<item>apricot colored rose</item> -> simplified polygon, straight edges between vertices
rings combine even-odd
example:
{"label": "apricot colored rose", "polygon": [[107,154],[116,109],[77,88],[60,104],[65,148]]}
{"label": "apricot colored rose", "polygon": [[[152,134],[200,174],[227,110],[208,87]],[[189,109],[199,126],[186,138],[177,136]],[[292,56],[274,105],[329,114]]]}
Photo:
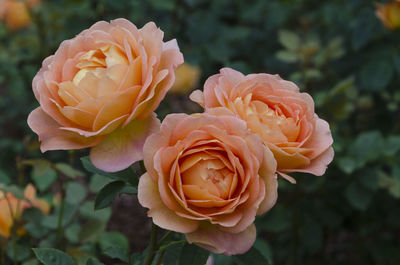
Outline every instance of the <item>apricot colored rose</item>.
{"label": "apricot colored rose", "polygon": [[22,200],[17,198],[11,193],[5,193],[0,191],[0,236],[7,238],[11,235],[11,229],[15,221],[19,219],[26,208],[34,207],[39,209],[45,214],[49,213],[50,207],[46,201],[36,198],[36,191],[33,185],[29,184],[25,189],[24,196],[26,200]]}
{"label": "apricot colored rose", "polygon": [[228,255],[244,253],[252,246],[256,237],[256,230],[253,223],[255,216],[266,212],[275,204],[277,197],[276,162],[268,148],[264,148],[259,137],[249,132],[244,122],[231,114],[225,115],[226,109],[215,109],[203,114],[190,115],[184,114],[171,114],[167,116],[161,125],[160,132],[151,135],[146,141],[144,148],[144,161],[147,171],[140,179],[138,189],[138,196],[140,204],[149,209],[148,214],[158,226],[173,231],[185,233],[187,240],[213,252]]}
{"label": "apricot colored rose", "polygon": [[385,4],[377,4],[376,13],[377,17],[381,20],[385,27],[389,28],[390,29],[395,29],[400,27],[400,0],[396,0]]}
{"label": "apricot colored rose", "polygon": [[62,42],[55,54],[45,59],[42,67],[33,80],[33,92],[41,105],[28,116],[28,123],[32,130],[38,134],[42,151],[64,149],[77,149],[92,147],[90,157],[93,164],[100,169],[111,172],[121,170],[142,158],[142,147],[147,136],[159,127],[159,122],[153,113],[174,82],[174,69],[184,61],[175,39],[163,43],[163,33],[152,21],[139,29],[126,19],[116,19],[109,23],[104,21],[98,22],[72,39]]}
{"label": "apricot colored rose", "polygon": [[252,74],[245,76],[241,73],[229,68],[224,68],[216,75],[209,77],[204,86],[204,92],[194,91],[191,95],[191,99],[201,105],[206,109],[217,107],[224,107],[230,110],[246,122],[250,130],[261,137],[265,145],[269,147],[277,161],[278,171],[285,176],[284,172],[306,172],[318,175],[324,174],[327,166],[333,159],[334,153],[331,146],[333,141],[328,123],[317,116],[314,112],[314,101],[308,93],[300,93],[298,88],[294,83],[283,80],[277,75],[261,74]]}
{"label": "apricot colored rose", "polygon": [[170,91],[170,92],[179,93],[183,94],[194,89],[197,85],[200,77],[201,72],[199,68],[197,66],[193,66],[187,63],[184,63],[177,68],[175,72],[176,78],[175,82]]}

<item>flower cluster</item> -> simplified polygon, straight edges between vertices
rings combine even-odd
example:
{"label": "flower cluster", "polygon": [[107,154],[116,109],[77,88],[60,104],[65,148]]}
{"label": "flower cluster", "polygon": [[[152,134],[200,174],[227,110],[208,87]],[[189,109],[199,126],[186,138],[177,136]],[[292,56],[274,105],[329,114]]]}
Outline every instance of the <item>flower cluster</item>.
{"label": "flower cluster", "polygon": [[[245,75],[226,67],[206,81],[203,92],[195,91],[189,97],[204,108],[204,113],[189,114],[169,114],[160,125],[153,112],[174,83],[176,67],[184,62],[175,40],[163,43],[163,32],[152,23],[147,24],[140,30],[127,20],[117,19],[109,23],[100,21],[71,40],[63,42],[55,54],[44,61],[43,66],[33,81],[33,89],[40,106],[31,113],[28,119],[29,126],[39,135],[42,151],[61,149],[75,149],[91,147],[90,159],[96,167],[106,171],[118,171],[130,166],[133,162],[143,159],[147,172],[140,177],[138,192],[139,203],[149,209],[148,214],[158,226],[185,234],[187,240],[214,252],[228,255],[244,253],[251,247],[256,238],[255,217],[266,212],[273,207],[277,199],[278,175],[294,182],[288,174],[294,172],[306,172],[321,176],[333,158],[332,139],[328,123],[318,117],[314,111],[314,103],[310,95],[301,92],[294,83],[283,80],[278,75],[260,74]],[[179,83],[192,84],[186,75]]]}

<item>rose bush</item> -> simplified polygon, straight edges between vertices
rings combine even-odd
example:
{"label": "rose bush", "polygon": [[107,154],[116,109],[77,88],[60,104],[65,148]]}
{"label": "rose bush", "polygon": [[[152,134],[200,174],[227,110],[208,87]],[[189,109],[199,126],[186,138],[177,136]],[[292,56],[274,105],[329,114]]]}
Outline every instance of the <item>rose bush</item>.
{"label": "rose bush", "polygon": [[308,93],[300,93],[298,88],[294,83],[283,80],[277,75],[261,74],[252,74],[245,76],[241,73],[229,68],[222,68],[220,73],[210,77],[204,85],[204,93],[198,90],[191,93],[191,99],[198,103],[206,109],[218,107],[224,107],[234,112],[237,116],[246,121],[248,128],[254,133],[259,135],[272,152],[277,162],[277,169],[283,176],[289,178],[285,173],[292,172],[306,172],[321,176],[325,172],[327,165],[333,160],[334,152],[331,146],[333,141],[328,123],[317,116],[314,112],[314,101]]}
{"label": "rose bush", "polygon": [[17,198],[10,192],[5,193],[0,191],[0,235],[6,238],[10,237],[11,233],[11,229],[14,223],[14,221],[19,219],[25,209],[33,207],[40,209],[45,215],[49,212],[50,208],[49,204],[45,201],[41,199],[36,198],[36,190],[32,184],[29,184],[24,191],[24,196],[26,200],[22,200]]}
{"label": "rose bush", "polygon": [[90,157],[95,166],[105,171],[116,171],[124,169],[134,162],[142,159],[142,149],[144,141],[149,134],[158,128],[159,122],[152,113],[156,108],[174,82],[174,69],[183,62],[183,57],[175,40],[163,43],[163,33],[152,21],[140,29],[124,18],[108,22],[102,21],[95,24],[72,39],[62,42],[55,54],[45,59],[42,67],[33,80],[33,92],[41,105],[28,116],[28,123],[32,130],[38,134],[42,151],[62,149],[77,149],[92,147]]}
{"label": "rose bush", "polygon": [[161,125],[160,131],[150,136],[146,141],[144,147],[144,161],[147,171],[140,179],[138,189],[138,198],[142,206],[149,208],[148,215],[152,218],[154,223],[163,228],[178,232],[185,233],[186,239],[216,253],[223,253],[227,255],[244,253],[252,246],[256,237],[256,230],[253,223],[255,216],[266,212],[275,204],[277,197],[276,161],[269,149],[264,147],[259,137],[249,132],[244,122],[222,108],[209,110],[203,114],[171,114],[166,117]]}

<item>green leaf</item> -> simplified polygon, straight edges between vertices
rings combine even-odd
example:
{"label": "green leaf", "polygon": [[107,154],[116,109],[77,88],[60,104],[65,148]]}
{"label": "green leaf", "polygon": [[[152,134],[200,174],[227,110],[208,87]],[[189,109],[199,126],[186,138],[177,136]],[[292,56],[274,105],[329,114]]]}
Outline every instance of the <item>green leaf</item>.
{"label": "green leaf", "polygon": [[129,261],[128,253],[126,249],[123,249],[117,246],[113,246],[106,249],[103,253],[105,255],[113,259],[118,259],[122,261],[127,262]]}
{"label": "green leaf", "polygon": [[89,259],[88,260],[86,264],[87,265],[104,265],[104,264],[95,259],[91,258]]}
{"label": "green leaf", "polygon": [[357,183],[358,182],[352,182],[346,189],[346,197],[350,204],[355,208],[359,210],[363,211],[367,209],[372,199],[374,192],[366,188],[362,185]]}
{"label": "green leaf", "polygon": [[206,264],[206,262],[210,254],[208,251],[193,244],[189,244],[187,243],[183,246],[179,259],[179,265],[202,265]]}
{"label": "green leaf", "polygon": [[117,246],[125,250],[129,250],[129,242],[127,238],[122,234],[118,232],[106,232],[102,234],[101,233],[99,240],[99,244],[102,251],[104,251],[108,248],[115,246]]}
{"label": "green leaf", "polygon": [[183,247],[183,246],[182,242],[181,244],[175,244],[168,247],[165,251],[165,253],[163,259],[163,264],[166,265],[177,265],[177,263],[179,260],[179,256]]}
{"label": "green leaf", "polygon": [[265,241],[261,239],[257,239],[254,245],[254,246],[263,256],[266,260],[267,260],[268,264],[272,264],[273,262],[272,250],[269,244]]}
{"label": "green leaf", "polygon": [[105,208],[109,206],[112,202],[114,199],[124,187],[125,183],[121,181],[115,181],[108,184],[100,190],[100,191],[96,197],[95,202],[95,208],[96,210]]}
{"label": "green leaf", "polygon": [[91,177],[90,181],[89,188],[91,192],[98,193],[101,189],[103,187],[107,184],[111,182],[112,182],[112,180],[104,176],[97,174],[93,174]]}
{"label": "green leaf", "polygon": [[119,180],[131,183],[133,185],[137,185],[138,177],[137,175],[130,167],[122,171],[121,171],[114,173],[105,172],[95,167],[91,162],[89,156],[87,156],[81,158],[82,163],[84,168],[89,172],[94,173],[92,174],[97,174],[108,177],[115,180]]}
{"label": "green leaf", "polygon": [[81,228],[79,235],[79,240],[83,242],[95,242],[104,231],[106,227],[106,222],[103,221],[98,219],[91,219],[85,223]]}
{"label": "green leaf", "polygon": [[76,264],[70,256],[63,252],[56,249],[48,248],[33,248],[33,250],[37,258],[45,265],[76,265]]}
{"label": "green leaf", "polygon": [[251,249],[244,254],[240,255],[237,255],[233,257],[234,261],[239,265],[256,265],[263,264],[268,265],[273,263],[270,263],[270,257],[268,257],[268,254],[266,255],[262,253],[261,252],[259,248],[253,247]]}
{"label": "green leaf", "polygon": [[281,50],[276,53],[276,57],[280,60],[287,63],[293,63],[298,61],[299,57],[294,53],[290,51]]}
{"label": "green leaf", "polygon": [[300,44],[300,39],[294,32],[286,30],[280,30],[278,34],[278,38],[280,43],[286,48],[289,50],[293,51],[299,48]]}
{"label": "green leaf", "polygon": [[6,185],[10,184],[10,182],[11,182],[9,177],[8,176],[4,171],[0,169],[0,183],[2,183]]}
{"label": "green leaf", "polygon": [[93,201],[87,201],[81,206],[79,210],[82,217],[88,219],[97,219],[102,221],[107,222],[111,215],[111,210],[110,208],[106,208],[99,210],[95,210]]}
{"label": "green leaf", "polygon": [[368,91],[376,92],[381,90],[385,88],[389,83],[393,76],[393,69],[392,65],[388,62],[384,60],[380,60],[378,61],[374,60],[363,66],[360,73],[361,88]]}
{"label": "green leaf", "polygon": [[86,188],[81,184],[77,182],[71,182],[67,184],[66,191],[66,202],[70,203],[71,204],[78,204],[82,202],[85,198],[87,193]]}
{"label": "green leaf", "polygon": [[69,165],[64,163],[58,163],[53,167],[59,171],[66,176],[70,178],[74,178],[84,176],[84,173],[80,171],[75,169]]}

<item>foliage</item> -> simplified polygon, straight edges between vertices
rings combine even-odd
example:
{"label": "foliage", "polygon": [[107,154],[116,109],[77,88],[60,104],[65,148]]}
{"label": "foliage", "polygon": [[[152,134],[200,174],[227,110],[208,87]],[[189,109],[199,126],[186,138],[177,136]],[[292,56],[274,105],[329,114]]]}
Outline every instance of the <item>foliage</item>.
{"label": "foliage", "polygon": [[[223,265],[234,264],[398,264],[400,260],[400,212],[396,210],[400,207],[400,127],[398,122],[400,97],[400,32],[385,29],[374,13],[374,1],[347,0],[323,1],[307,0],[253,1],[231,0],[125,0],[121,1],[103,0],[49,0],[31,9],[32,24],[26,29],[13,32],[0,23],[0,133],[0,188],[18,195],[27,183],[34,183],[40,195],[51,203],[53,209],[50,215],[45,216],[35,209],[26,210],[23,217],[26,233],[15,238],[15,242],[0,239],[0,264],[12,264],[16,251],[19,264],[29,265],[39,264],[34,255],[44,264],[141,264],[148,250],[133,249],[131,245],[135,240],[115,231],[105,232],[112,212],[109,206],[114,198],[124,193],[135,195],[138,177],[142,171],[138,165],[121,173],[111,174],[99,171],[90,164],[85,151],[40,153],[36,137],[26,126],[26,117],[37,105],[31,90],[32,79],[44,58],[54,53],[61,41],[72,37],[98,20],[125,17],[140,26],[153,19],[165,32],[166,39],[177,38],[186,61],[199,66],[202,71],[201,85],[207,76],[217,73],[222,66],[229,66],[246,73],[259,72],[276,73],[297,83],[302,90],[313,95],[318,114],[330,123],[334,139],[335,159],[324,176],[298,174],[296,186],[280,180],[278,203],[271,211],[256,220],[259,241],[247,254],[230,257],[213,255],[215,263]],[[163,253],[163,264],[198,264],[191,260],[197,257],[202,263],[206,255],[198,247],[182,244],[181,235],[173,234],[158,247],[168,246]],[[197,106],[175,95],[168,95],[157,111],[161,119],[169,112],[196,112]]]}

